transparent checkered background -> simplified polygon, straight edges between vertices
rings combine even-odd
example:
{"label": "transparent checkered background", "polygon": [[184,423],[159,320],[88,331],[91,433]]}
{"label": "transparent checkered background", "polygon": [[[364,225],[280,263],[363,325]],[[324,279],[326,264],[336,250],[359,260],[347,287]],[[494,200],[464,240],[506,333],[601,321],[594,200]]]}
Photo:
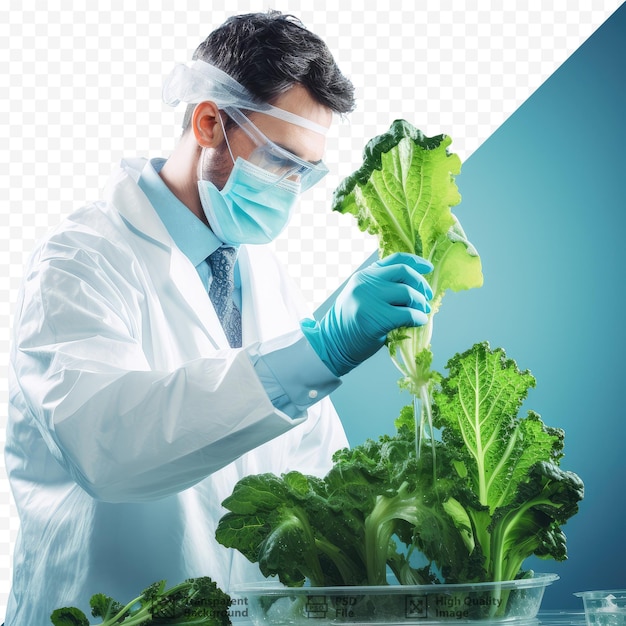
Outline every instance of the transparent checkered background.
{"label": "transparent checkered background", "polygon": [[[160,102],[161,80],[176,62],[187,62],[198,43],[230,14],[274,8],[294,14],[327,41],[343,71],[354,81],[359,106],[346,122],[336,125],[328,139],[327,160],[332,173],[302,199],[299,212],[274,246],[313,307],[320,305],[345,277],[377,248],[372,238],[359,232],[352,218],[329,212],[329,199],[338,182],[360,164],[362,148],[368,139],[386,129],[392,120],[402,116],[429,135],[445,133],[454,138],[450,148],[466,160],[619,6],[620,2],[600,0],[588,3],[559,0],[546,4],[537,0],[508,3],[491,0],[392,1],[385,3],[363,0],[351,2],[351,10],[338,9],[338,1],[304,2],[236,0],[213,2],[194,0],[119,0],[99,2],[100,10],[83,8],[88,2],[48,0],[45,11],[37,0],[7,0],[0,11],[0,188],[0,290],[0,445],[4,446],[7,395],[6,375],[11,319],[23,265],[36,240],[72,210],[97,197],[110,172],[123,156],[167,156],[179,132],[183,109],[171,110]],[[0,622],[10,587],[11,555],[19,524],[4,471],[0,462]]]}

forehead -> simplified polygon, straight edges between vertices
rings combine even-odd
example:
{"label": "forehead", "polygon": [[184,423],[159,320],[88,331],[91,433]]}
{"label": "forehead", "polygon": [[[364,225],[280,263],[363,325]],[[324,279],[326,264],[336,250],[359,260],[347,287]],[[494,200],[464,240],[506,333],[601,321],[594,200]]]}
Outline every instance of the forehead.
{"label": "forehead", "polygon": [[[305,160],[316,161],[322,158],[325,147],[325,136],[314,131],[262,113],[254,112],[249,115],[252,122],[270,139]],[[318,124],[328,128],[332,121],[332,111],[312,98],[306,89],[297,83],[272,103],[280,108],[310,120]]]}

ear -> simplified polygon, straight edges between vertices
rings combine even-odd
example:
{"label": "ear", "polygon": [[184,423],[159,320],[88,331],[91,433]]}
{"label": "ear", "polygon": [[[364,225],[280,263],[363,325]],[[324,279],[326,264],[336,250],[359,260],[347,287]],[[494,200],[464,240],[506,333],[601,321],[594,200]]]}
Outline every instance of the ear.
{"label": "ear", "polygon": [[210,101],[207,101],[197,104],[193,112],[191,125],[196,140],[199,145],[203,147],[212,148],[217,147],[221,142],[223,138],[223,133],[219,110],[215,103]]}

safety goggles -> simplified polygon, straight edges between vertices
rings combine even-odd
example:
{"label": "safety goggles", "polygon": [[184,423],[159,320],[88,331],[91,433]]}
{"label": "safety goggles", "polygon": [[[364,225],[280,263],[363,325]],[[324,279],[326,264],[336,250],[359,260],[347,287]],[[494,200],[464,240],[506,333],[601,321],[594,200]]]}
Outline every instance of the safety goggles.
{"label": "safety goggles", "polygon": [[246,115],[236,108],[226,107],[224,111],[254,143],[256,147],[246,160],[276,176],[278,180],[288,179],[300,183],[301,191],[305,191],[320,181],[329,171],[325,164],[321,161],[313,163],[304,160],[274,143],[259,130],[249,119]]}

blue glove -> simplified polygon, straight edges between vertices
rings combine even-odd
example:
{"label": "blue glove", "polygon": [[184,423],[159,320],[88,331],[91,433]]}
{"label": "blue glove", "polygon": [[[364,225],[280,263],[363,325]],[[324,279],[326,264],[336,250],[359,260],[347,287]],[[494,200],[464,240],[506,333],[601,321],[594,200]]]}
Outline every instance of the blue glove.
{"label": "blue glove", "polygon": [[354,274],[340,293],[331,308],[319,323],[308,319],[301,322],[302,330],[319,357],[336,376],[342,376],[377,352],[384,343],[388,332],[396,328],[426,325],[427,315],[431,309],[428,302],[433,296],[432,289],[421,274],[433,271],[433,265],[420,257],[406,253],[397,253],[376,262]]}

